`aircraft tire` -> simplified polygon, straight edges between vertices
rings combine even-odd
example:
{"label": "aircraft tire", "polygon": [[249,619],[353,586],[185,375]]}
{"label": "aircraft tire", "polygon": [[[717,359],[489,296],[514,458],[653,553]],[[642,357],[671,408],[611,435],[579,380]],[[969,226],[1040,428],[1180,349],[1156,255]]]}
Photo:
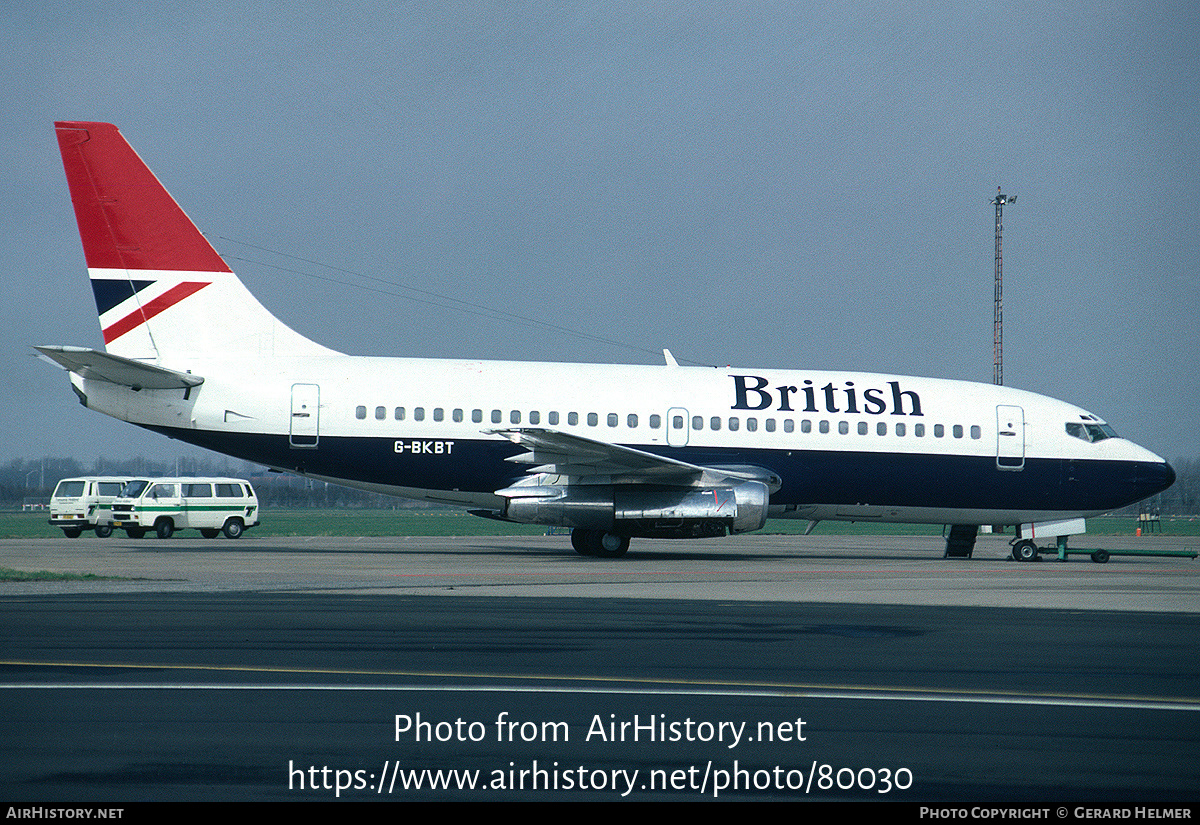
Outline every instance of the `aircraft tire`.
{"label": "aircraft tire", "polygon": [[576,528],[572,530],[571,537],[572,546],[579,555],[586,556],[594,555],[590,540],[590,536],[593,531],[585,530]]}
{"label": "aircraft tire", "polygon": [[595,555],[605,558],[616,558],[624,556],[628,550],[631,539],[627,536],[622,536],[612,533],[596,531],[596,536],[594,542],[596,549]]}
{"label": "aircraft tire", "polygon": [[1013,546],[1012,555],[1015,560],[1025,562],[1030,562],[1037,561],[1039,556],[1039,552],[1037,547],[1032,540],[1023,540]]}

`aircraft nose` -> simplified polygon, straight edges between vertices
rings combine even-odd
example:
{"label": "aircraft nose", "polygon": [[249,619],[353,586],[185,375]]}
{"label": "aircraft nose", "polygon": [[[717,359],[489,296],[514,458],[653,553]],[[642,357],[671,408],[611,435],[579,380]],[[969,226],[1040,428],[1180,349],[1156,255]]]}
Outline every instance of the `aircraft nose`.
{"label": "aircraft nose", "polygon": [[1140,480],[1149,491],[1146,495],[1153,495],[1170,488],[1176,479],[1176,473],[1169,463],[1165,461],[1144,463],[1139,469]]}
{"label": "aircraft nose", "polygon": [[1172,486],[1177,478],[1176,473],[1172,467],[1168,463],[1164,461],[1161,466],[1161,471],[1163,475],[1162,485],[1162,489],[1165,490]]}

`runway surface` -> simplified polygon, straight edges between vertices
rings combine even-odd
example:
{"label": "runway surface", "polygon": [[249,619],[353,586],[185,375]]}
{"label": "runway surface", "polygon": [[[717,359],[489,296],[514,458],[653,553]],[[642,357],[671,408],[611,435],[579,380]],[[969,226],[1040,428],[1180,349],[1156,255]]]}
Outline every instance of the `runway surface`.
{"label": "runway surface", "polygon": [[[984,536],[971,560],[944,560],[936,538],[747,536],[707,542],[642,542],[620,561],[577,557],[565,537],[440,539],[41,540],[0,542],[9,568],[100,573],[106,580],[0,584],[1,689],[10,711],[3,724],[0,800],[32,804],[118,804],[146,800],[542,800],[863,799],[946,805],[1193,804],[1200,786],[1200,566],[1187,559],[1117,556],[1102,566],[1083,556],[1031,564],[1009,561],[1004,538]],[[1164,539],[1080,537],[1080,547],[1191,549]]]}

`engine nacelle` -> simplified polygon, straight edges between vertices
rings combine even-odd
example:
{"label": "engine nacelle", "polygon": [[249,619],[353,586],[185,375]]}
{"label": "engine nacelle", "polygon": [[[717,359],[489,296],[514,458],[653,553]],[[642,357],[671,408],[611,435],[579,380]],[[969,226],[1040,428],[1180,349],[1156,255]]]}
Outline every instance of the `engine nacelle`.
{"label": "engine nacelle", "polygon": [[735,485],[701,488],[659,488],[636,485],[579,485],[530,487],[528,491],[510,487],[502,516],[510,521],[604,531],[632,537],[693,538],[746,532],[759,529],[765,524],[769,494],[768,485],[757,481],[746,481]]}

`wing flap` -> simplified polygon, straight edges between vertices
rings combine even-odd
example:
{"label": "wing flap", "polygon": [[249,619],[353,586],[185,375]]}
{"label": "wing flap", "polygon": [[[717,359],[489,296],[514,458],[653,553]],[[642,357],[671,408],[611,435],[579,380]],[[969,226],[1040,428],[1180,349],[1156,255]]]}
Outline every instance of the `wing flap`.
{"label": "wing flap", "polygon": [[589,476],[610,476],[624,483],[665,484],[689,486],[719,483],[732,479],[761,481],[774,491],[779,489],[781,481],[776,474],[763,468],[750,466],[724,467],[698,465],[634,448],[595,440],[554,430],[534,428],[490,430],[529,450],[512,457],[508,461],[532,466],[527,472],[570,477]]}

